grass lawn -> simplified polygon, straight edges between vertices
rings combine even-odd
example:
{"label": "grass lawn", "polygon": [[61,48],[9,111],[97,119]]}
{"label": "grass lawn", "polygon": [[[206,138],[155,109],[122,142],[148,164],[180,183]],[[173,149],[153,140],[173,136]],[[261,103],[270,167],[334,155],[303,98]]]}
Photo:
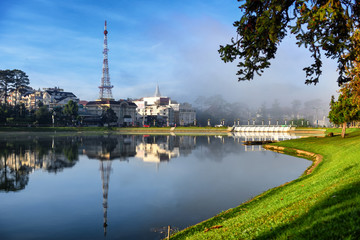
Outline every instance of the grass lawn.
{"label": "grass lawn", "polygon": [[305,174],[298,179],[277,188],[272,189],[237,207],[229,210],[174,235],[170,239],[360,239],[360,131],[352,129],[344,140],[339,136],[320,138],[306,138],[280,142],[273,145],[287,147],[291,153],[291,148],[309,151],[323,156],[322,161],[309,176]]}

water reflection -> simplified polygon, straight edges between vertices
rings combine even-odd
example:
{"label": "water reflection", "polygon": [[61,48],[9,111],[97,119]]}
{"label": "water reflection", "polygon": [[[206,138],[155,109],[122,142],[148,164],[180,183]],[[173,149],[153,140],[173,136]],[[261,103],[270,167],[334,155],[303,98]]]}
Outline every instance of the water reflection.
{"label": "water reflection", "polygon": [[29,174],[34,171],[40,169],[50,172],[56,173],[66,168],[73,167],[78,160],[78,143],[76,138],[62,138],[54,139],[34,137],[35,138],[27,138],[19,140],[0,139],[0,191],[16,191],[24,189],[29,180]]}
{"label": "water reflection", "polygon": [[[46,137],[29,136],[21,140],[17,139],[0,139],[0,158],[1,190],[10,191],[15,191],[23,189],[28,182],[28,176],[31,172],[41,169],[50,172],[56,173],[66,168],[73,167],[79,159],[79,155],[85,155],[90,159],[94,159],[102,161],[114,160],[129,161],[130,156],[140,158],[145,162],[152,162],[157,163],[170,161],[170,159],[189,154],[196,145],[196,137],[190,136],[183,136],[179,137],[171,136],[152,136],[146,135],[142,136],[128,135],[104,135],[102,136],[78,136],[58,137],[52,136],[50,139]],[[107,168],[101,167],[102,170]]]}
{"label": "water reflection", "polygon": [[[103,215],[94,217],[97,226],[102,226],[103,230],[89,230],[89,235],[101,233],[110,238],[116,238],[120,235],[127,239],[149,239],[150,228],[164,227],[168,224],[182,228],[195,223],[236,205],[254,195],[289,180],[280,179],[272,183],[273,175],[278,176],[280,172],[288,172],[295,167],[290,165],[289,169],[284,167],[284,161],[265,159],[257,153],[252,154],[249,162],[246,158],[250,156],[246,151],[264,151],[260,146],[242,146],[243,136],[236,134],[220,136],[110,135],[38,136],[24,135],[0,137],[0,191],[8,192],[24,190],[29,182],[29,175],[43,171],[53,174],[58,174],[56,181],[61,175],[72,171],[63,171],[67,168],[74,168],[68,179],[62,179],[54,190],[56,192],[68,189],[77,193],[79,189],[70,185],[76,183],[71,179],[76,174],[84,178],[85,184],[79,185],[88,191],[95,191],[96,195],[89,197],[74,194],[84,208],[81,214],[95,208],[103,211]],[[87,184],[95,178],[89,172],[88,163],[99,164],[97,180],[101,179],[101,185]],[[41,189],[48,176],[38,175],[38,183]],[[81,219],[84,223],[79,223],[78,227],[90,228],[86,224],[91,225],[87,217]],[[93,199],[100,199],[100,186],[102,190],[102,201],[91,203]],[[300,173],[307,167],[300,166]],[[61,211],[56,210],[58,219]],[[258,172],[260,177],[252,177]],[[151,235],[157,240],[159,235]],[[70,219],[64,218],[62,224]],[[156,166],[157,172],[150,166]],[[12,194],[6,194],[10,200]],[[263,183],[256,183],[263,178]],[[113,182],[110,189],[110,178]],[[24,207],[28,203],[21,202]],[[113,228],[108,227],[110,221]],[[0,229],[0,235],[5,231]],[[98,239],[95,235],[91,239]],[[269,166],[274,166],[271,171]]]}
{"label": "water reflection", "polygon": [[[26,139],[0,139],[0,190],[5,191],[16,191],[24,189],[29,180],[29,173],[39,169],[55,173],[74,166],[78,160],[80,155],[85,155],[90,159],[94,159],[102,161],[116,159],[122,161],[129,161],[130,157],[140,158],[145,162],[151,162],[156,163],[167,162],[174,158],[190,154],[195,147],[201,147],[205,145],[212,145],[208,150],[209,157],[217,161],[222,159],[228,152],[219,150],[228,138],[228,136],[203,137],[197,144],[197,136],[155,136],[145,135],[141,136],[129,135],[105,135],[101,136],[76,136],[58,137],[52,136],[51,140],[47,137],[28,136]],[[237,132],[230,135],[240,145],[243,139],[268,139],[281,140],[298,138],[298,136],[285,133],[269,135],[264,135],[264,133],[243,133]],[[261,146],[244,146],[245,151],[265,151]]]}
{"label": "water reflection", "polygon": [[129,157],[136,157],[141,159],[145,162],[152,162],[157,164],[157,169],[159,163],[171,161],[170,159],[189,154],[196,144],[196,137],[186,136],[177,137],[173,136],[155,136],[145,135],[141,136],[129,135],[103,135],[101,136],[78,136],[58,137],[52,136],[51,138],[45,137],[29,136],[23,140],[15,139],[0,139],[0,191],[16,191],[23,190],[29,181],[29,174],[34,171],[40,169],[50,172],[56,173],[66,168],[73,167],[79,159],[79,155],[85,155],[90,159],[95,159],[100,161],[100,170],[102,183],[103,201],[103,222],[104,234],[106,237],[107,228],[108,194],[112,160],[129,161]]}

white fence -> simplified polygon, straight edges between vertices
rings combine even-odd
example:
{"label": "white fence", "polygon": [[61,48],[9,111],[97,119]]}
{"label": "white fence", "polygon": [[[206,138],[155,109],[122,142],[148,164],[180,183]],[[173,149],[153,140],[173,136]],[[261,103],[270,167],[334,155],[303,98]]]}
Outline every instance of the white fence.
{"label": "white fence", "polygon": [[273,126],[269,126],[263,125],[259,126],[255,125],[251,126],[247,125],[249,126],[234,126],[234,127],[233,131],[238,132],[287,132],[291,130],[295,130],[295,127],[287,126],[281,126],[277,125]]}

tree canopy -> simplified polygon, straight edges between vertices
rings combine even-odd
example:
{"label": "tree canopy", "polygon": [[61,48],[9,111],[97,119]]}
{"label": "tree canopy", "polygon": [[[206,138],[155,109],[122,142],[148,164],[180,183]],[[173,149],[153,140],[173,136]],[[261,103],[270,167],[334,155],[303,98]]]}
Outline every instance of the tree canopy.
{"label": "tree canopy", "polygon": [[344,139],[345,135],[345,132],[347,125],[348,122],[354,121],[359,119],[360,115],[360,111],[359,107],[354,101],[353,97],[349,91],[343,91],[345,92],[341,92],[336,102],[334,96],[332,96],[330,104],[330,108],[329,117],[330,121],[336,124],[342,125],[342,134],[341,134]]}
{"label": "tree canopy", "polygon": [[[355,121],[360,119],[360,47],[358,44],[354,49],[355,52],[359,53],[359,54],[356,54],[351,67],[346,67],[346,75],[351,81],[343,84],[340,89],[339,94],[337,101],[336,102],[334,96],[332,96],[330,104],[330,108],[329,117],[330,121],[336,124],[342,124],[342,137],[345,137],[345,133],[346,127],[348,122]],[[360,34],[359,30],[355,30],[353,37],[353,41],[360,41]]]}
{"label": "tree canopy", "polygon": [[307,48],[310,52],[313,59],[313,63],[303,69],[306,75],[305,84],[317,84],[322,71],[322,62],[321,58],[322,54],[329,58],[336,59],[338,63],[338,69],[339,75],[337,81],[339,85],[350,80],[346,75],[346,69],[352,66],[352,63],[356,56],[356,49],[360,43],[352,40],[355,29],[359,26],[360,20],[360,6],[358,1],[348,0],[237,0],[243,2],[240,8],[242,15],[239,21],[235,21],[233,25],[236,27],[237,35],[236,39],[232,38],[231,43],[224,46],[220,46],[219,52],[221,57],[224,62],[231,62],[239,58],[240,61],[238,65],[239,69],[237,73],[239,81],[246,80],[253,80],[255,73],[261,75],[265,69],[270,67],[270,60],[274,58],[280,43],[288,34],[292,34],[296,36],[298,46]]}
{"label": "tree canopy", "polygon": [[76,119],[78,115],[78,104],[72,100],[71,100],[64,106],[63,111],[64,115],[68,118],[69,121],[71,121]]}
{"label": "tree canopy", "polygon": [[15,70],[0,70],[0,95],[4,98],[4,102],[7,103],[7,98],[10,92],[14,90],[18,90],[22,88],[24,88],[28,86],[30,82],[28,77],[25,72],[21,71],[23,70],[13,69]]}
{"label": "tree canopy", "polygon": [[110,123],[117,122],[118,118],[116,115],[116,114],[113,109],[107,107],[107,108],[104,109],[102,114],[101,117],[102,122],[107,124],[109,125]]}
{"label": "tree canopy", "polygon": [[38,106],[40,107],[35,111],[35,117],[38,123],[41,124],[49,124],[51,121],[51,114],[48,109],[47,106],[43,105],[42,106]]}

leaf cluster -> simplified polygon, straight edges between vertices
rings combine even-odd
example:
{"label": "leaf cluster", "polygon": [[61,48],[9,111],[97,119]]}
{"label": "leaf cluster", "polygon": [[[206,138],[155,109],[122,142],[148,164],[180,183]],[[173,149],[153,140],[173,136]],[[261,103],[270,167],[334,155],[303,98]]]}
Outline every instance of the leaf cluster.
{"label": "leaf cluster", "polygon": [[118,118],[116,115],[116,114],[112,108],[106,107],[107,108],[103,109],[103,112],[101,116],[101,121],[104,123],[111,124],[109,123],[117,122]]}
{"label": "leaf cluster", "polygon": [[330,109],[328,117],[329,117],[330,121],[336,124],[340,124],[358,120],[360,119],[360,109],[358,105],[354,102],[353,97],[350,92],[351,91],[345,91],[344,89],[344,92],[340,94],[336,102],[334,96],[332,96],[330,104]]}
{"label": "leaf cluster", "polygon": [[72,100],[71,100],[64,106],[63,110],[63,114],[68,118],[72,120],[76,119],[78,115],[78,104]]}
{"label": "leaf cluster", "polygon": [[231,62],[237,59],[240,59],[238,66],[239,81],[246,80],[253,80],[255,73],[261,75],[266,67],[270,67],[270,60],[274,59],[279,44],[285,37],[289,33],[296,36],[298,46],[307,48],[310,52],[313,59],[313,63],[303,69],[306,74],[305,84],[317,84],[322,71],[322,52],[327,58],[337,59],[338,65],[339,76],[337,80],[340,85],[350,80],[346,75],[346,68],[351,65],[356,56],[355,47],[354,43],[351,39],[356,28],[359,24],[360,8],[358,1],[344,0],[237,0],[243,2],[240,8],[242,15],[239,21],[235,21],[233,25],[237,30],[237,39],[231,39],[231,43],[224,46],[221,45],[219,51],[221,58],[224,62]]}

